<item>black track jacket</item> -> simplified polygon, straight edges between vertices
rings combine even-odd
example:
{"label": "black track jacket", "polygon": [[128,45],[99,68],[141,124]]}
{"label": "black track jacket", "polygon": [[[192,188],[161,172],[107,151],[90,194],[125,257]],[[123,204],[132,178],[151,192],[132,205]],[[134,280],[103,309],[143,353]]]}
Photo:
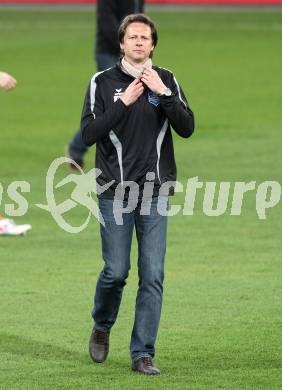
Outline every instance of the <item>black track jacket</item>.
{"label": "black track jacket", "polygon": [[[86,95],[82,114],[81,125],[83,143],[90,146],[96,143],[96,167],[103,172],[97,179],[97,183],[102,186],[114,179],[114,184],[99,197],[113,198],[117,184],[126,181],[135,181],[139,186],[141,195],[147,172],[154,172],[155,176],[154,187],[154,196],[157,196],[162,183],[176,180],[176,168],[171,130],[170,125],[182,138],[188,138],[194,132],[194,116],[180,87],[174,75],[168,70],[154,66],[163,82],[173,92],[172,96],[157,96],[146,87],[143,93],[134,104],[127,106],[119,98],[134,78],[122,72],[119,62],[116,66],[105,71],[97,73],[92,77]],[[171,187],[170,196],[174,192]]]}

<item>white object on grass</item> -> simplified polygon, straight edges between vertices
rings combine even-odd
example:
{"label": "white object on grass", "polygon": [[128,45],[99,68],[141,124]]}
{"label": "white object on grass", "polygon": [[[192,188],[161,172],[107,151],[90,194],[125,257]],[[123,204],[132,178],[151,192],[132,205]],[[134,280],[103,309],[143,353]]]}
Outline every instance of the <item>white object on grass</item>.
{"label": "white object on grass", "polygon": [[31,229],[32,228],[31,225],[27,224],[20,225],[16,225],[14,221],[9,219],[3,218],[1,219],[0,220],[0,236],[14,236],[23,235],[27,233],[27,231]]}

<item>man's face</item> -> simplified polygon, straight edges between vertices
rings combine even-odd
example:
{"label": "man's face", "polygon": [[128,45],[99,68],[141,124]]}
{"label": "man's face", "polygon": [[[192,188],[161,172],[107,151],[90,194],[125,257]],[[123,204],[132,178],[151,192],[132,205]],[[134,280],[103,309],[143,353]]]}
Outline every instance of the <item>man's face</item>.
{"label": "man's face", "polygon": [[124,52],[125,57],[129,62],[136,63],[143,63],[149,58],[152,51],[154,47],[152,41],[151,30],[150,26],[143,23],[138,22],[134,22],[129,25],[126,29],[123,42],[119,45]]}

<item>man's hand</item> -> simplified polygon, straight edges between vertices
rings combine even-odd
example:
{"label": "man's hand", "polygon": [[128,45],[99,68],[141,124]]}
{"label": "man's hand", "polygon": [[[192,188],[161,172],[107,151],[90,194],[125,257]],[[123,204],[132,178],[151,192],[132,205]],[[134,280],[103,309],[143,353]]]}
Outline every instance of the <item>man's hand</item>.
{"label": "man's hand", "polygon": [[15,87],[17,83],[16,79],[12,77],[12,76],[7,73],[3,72],[0,72],[0,88],[1,86],[4,90],[8,91],[12,90]]}
{"label": "man's hand", "polygon": [[144,86],[143,85],[140,81],[139,79],[135,79],[127,88],[123,94],[120,99],[121,99],[126,106],[128,106],[136,102],[137,100],[142,94],[144,90]]}
{"label": "man's hand", "polygon": [[160,95],[164,93],[164,92],[167,88],[156,71],[152,69],[146,69],[143,73],[141,79],[141,81],[145,83],[150,90],[158,95]]}

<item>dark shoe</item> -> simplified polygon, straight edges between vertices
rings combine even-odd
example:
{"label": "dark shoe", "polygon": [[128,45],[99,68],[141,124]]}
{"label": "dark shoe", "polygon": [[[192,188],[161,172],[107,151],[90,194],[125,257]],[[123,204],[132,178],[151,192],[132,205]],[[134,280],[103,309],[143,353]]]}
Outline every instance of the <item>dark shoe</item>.
{"label": "dark shoe", "polygon": [[[73,160],[82,170],[84,166],[84,161],[82,157],[73,153],[69,148],[70,147],[67,147],[66,154],[66,156]],[[77,171],[78,170],[79,170],[77,166],[73,163],[70,163],[70,168]]]}
{"label": "dark shoe", "polygon": [[108,330],[108,332],[100,330],[93,328],[90,338],[89,343],[89,353],[91,357],[94,362],[101,363],[105,361],[107,357],[109,350],[109,337],[110,333]]}
{"label": "dark shoe", "polygon": [[144,374],[149,375],[158,375],[160,374],[160,370],[156,367],[153,364],[152,358],[150,357],[141,357],[132,363],[132,369],[133,371],[137,371]]}

